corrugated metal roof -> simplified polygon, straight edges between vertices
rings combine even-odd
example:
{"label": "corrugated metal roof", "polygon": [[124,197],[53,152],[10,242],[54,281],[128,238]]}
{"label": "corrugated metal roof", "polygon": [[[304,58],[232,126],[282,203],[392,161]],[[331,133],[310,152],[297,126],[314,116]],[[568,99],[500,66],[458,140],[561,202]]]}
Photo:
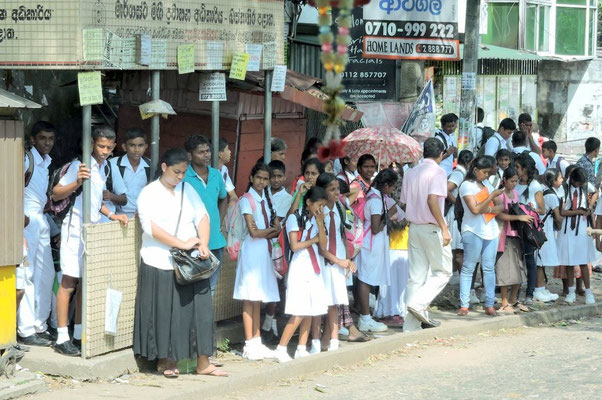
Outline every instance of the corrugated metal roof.
{"label": "corrugated metal roof", "polygon": [[26,108],[35,109],[40,108],[43,106],[34,102],[21,97],[5,90],[0,89],[0,108]]}

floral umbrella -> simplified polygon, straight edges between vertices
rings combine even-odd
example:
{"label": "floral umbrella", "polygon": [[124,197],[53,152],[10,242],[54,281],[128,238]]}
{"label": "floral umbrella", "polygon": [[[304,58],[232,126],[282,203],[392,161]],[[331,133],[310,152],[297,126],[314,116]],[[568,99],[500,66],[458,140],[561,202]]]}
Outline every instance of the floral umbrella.
{"label": "floral umbrella", "polygon": [[372,154],[380,165],[387,166],[394,162],[401,163],[414,163],[419,161],[423,153],[421,145],[416,140],[397,129],[393,128],[362,128],[354,131],[342,140],[345,144],[345,152],[351,159],[356,160],[363,154]]}

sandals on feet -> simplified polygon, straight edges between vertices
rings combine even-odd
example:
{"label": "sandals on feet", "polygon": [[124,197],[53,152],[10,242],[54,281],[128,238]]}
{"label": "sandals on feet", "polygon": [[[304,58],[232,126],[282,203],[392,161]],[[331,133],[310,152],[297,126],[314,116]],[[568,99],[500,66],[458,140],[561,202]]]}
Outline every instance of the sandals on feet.
{"label": "sandals on feet", "polygon": [[172,369],[166,369],[162,371],[163,375],[165,378],[174,379],[179,377],[179,370],[176,368]]}
{"label": "sandals on feet", "polygon": [[527,306],[519,302],[517,302],[512,306],[516,309],[522,312],[529,312],[530,310]]}
{"label": "sandals on feet", "polygon": [[228,377],[229,375],[228,373],[219,369],[214,365],[209,365],[208,367],[203,370],[199,371],[197,369],[196,374],[201,375],[211,376],[222,377]]}
{"label": "sandals on feet", "polygon": [[457,315],[460,316],[464,316],[468,315],[469,311],[470,310],[466,307],[462,307],[458,310]]}
{"label": "sandals on feet", "polygon": [[499,315],[494,307],[487,307],[485,310],[485,314],[493,317],[497,317]]}
{"label": "sandals on feet", "polygon": [[516,310],[509,304],[506,305],[501,307],[501,308],[497,311],[503,313],[512,314],[516,312]]}

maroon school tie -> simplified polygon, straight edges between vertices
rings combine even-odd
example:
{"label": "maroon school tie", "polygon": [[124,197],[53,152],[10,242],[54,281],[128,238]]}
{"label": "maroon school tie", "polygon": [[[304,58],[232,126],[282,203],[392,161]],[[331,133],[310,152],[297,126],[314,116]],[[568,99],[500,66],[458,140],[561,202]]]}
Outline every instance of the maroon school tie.
{"label": "maroon school tie", "polygon": [[[572,202],[571,209],[575,211],[577,210],[578,204],[578,195],[576,190],[573,194],[572,198]],[[571,228],[573,231],[576,227],[577,220],[577,216],[572,216],[571,219]]]}
{"label": "maroon school tie", "polygon": [[337,252],[336,243],[336,233],[335,220],[335,216],[333,211],[330,211],[329,215],[330,217],[330,221],[328,234],[329,238],[328,251],[332,254],[336,256]]}
{"label": "maroon school tie", "polygon": [[[264,220],[265,225],[265,229],[267,229],[270,227],[266,209],[265,206],[265,200],[262,200],[261,202],[262,212]],[[272,250],[272,246],[271,239],[266,239],[268,243],[268,250],[271,256]]]}
{"label": "maroon school tie", "polygon": [[[307,249],[309,253],[313,268],[315,273],[318,274],[320,273],[320,269],[317,257],[313,247],[313,245],[307,248]],[[310,226],[309,231],[308,229],[306,237],[305,241],[306,241],[310,240],[310,235],[312,228],[312,226]]]}

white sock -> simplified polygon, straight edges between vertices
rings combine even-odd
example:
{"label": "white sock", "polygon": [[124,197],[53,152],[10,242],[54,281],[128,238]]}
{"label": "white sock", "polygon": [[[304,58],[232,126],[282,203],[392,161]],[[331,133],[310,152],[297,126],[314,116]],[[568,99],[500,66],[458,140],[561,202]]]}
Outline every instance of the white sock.
{"label": "white sock", "polygon": [[58,327],[57,330],[58,335],[56,343],[57,345],[61,344],[70,340],[70,339],[67,327]]}
{"label": "white sock", "polygon": [[278,345],[276,349],[277,352],[285,352],[286,354],[287,350],[287,346],[284,346]]}
{"label": "white sock", "polygon": [[320,339],[312,339],[312,348],[320,350],[321,348],[321,343]]}
{"label": "white sock", "polygon": [[270,331],[272,326],[273,316],[266,313],[265,318],[262,326],[262,330],[266,331]]}
{"label": "white sock", "polygon": [[302,352],[306,352],[307,350],[307,349],[306,345],[301,345],[301,344],[297,346],[297,351]]}
{"label": "white sock", "polygon": [[262,344],[261,337],[259,336],[260,337],[256,337],[251,340],[254,344],[255,345],[257,346],[261,346]]}
{"label": "white sock", "polygon": [[80,324],[75,324],[74,327],[73,338],[77,340],[81,340],[82,334],[82,325]]}
{"label": "white sock", "polygon": [[569,286],[568,289],[569,294],[575,294],[575,288],[576,290],[575,286]]}
{"label": "white sock", "polygon": [[586,295],[588,295],[592,294],[591,292],[591,288],[586,288],[585,291]]}
{"label": "white sock", "polygon": [[328,351],[338,350],[339,348],[339,340],[337,339],[331,339],[330,342],[328,349]]}
{"label": "white sock", "polygon": [[546,287],[536,287],[534,290],[534,292],[543,292],[545,288]]}
{"label": "white sock", "polygon": [[371,315],[367,314],[369,315],[360,315],[360,319],[365,322],[369,322],[372,318]]}
{"label": "white sock", "polygon": [[245,345],[246,347],[250,347],[252,346],[254,342],[252,338],[251,340],[245,340]]}

